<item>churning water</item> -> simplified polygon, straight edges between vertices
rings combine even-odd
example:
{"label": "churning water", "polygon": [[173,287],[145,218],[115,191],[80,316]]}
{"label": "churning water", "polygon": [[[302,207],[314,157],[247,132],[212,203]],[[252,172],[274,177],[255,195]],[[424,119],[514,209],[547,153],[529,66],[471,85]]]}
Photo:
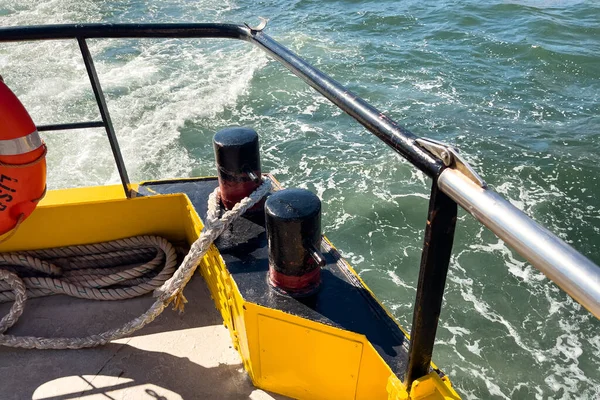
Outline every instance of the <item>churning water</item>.
{"label": "churning water", "polygon": [[[260,15],[271,19],[268,33],[415,133],[457,145],[493,188],[593,260],[600,264],[600,98],[600,2],[575,0],[453,1],[266,0],[262,1],[210,0],[0,0],[0,25],[87,22],[252,22]],[[305,187],[317,193],[324,201],[324,230],[403,325],[410,326],[430,181],[275,62],[247,44],[221,40],[95,40],[90,43],[132,181],[181,176],[215,175],[210,139],[216,130],[231,125],[253,126],[261,135],[264,170],[274,172],[286,187]],[[465,398],[600,398],[600,323],[465,213],[461,211],[434,358]],[[29,109],[37,124],[99,119],[77,44],[71,40],[47,43],[3,44],[0,50],[0,73]],[[47,134],[50,189],[119,181],[102,129]]]}

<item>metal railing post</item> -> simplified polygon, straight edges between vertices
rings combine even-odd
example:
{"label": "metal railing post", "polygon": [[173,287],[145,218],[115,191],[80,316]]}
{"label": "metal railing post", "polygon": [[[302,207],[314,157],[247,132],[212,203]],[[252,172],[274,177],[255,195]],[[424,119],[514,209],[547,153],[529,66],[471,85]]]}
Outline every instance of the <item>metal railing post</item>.
{"label": "metal railing post", "polygon": [[124,162],[108,110],[105,99],[89,49],[84,38],[78,37],[77,39],[83,58],[85,65],[101,116],[110,144],[124,190],[127,197],[131,198],[131,189],[129,180]]}
{"label": "metal railing post", "polygon": [[424,376],[429,373],[433,349],[444,292],[447,273],[452,249],[457,213],[457,204],[445,194],[438,189],[437,182],[434,178],[431,192],[421,260],[419,276],[410,337],[409,358],[404,382],[409,392],[414,380]]}

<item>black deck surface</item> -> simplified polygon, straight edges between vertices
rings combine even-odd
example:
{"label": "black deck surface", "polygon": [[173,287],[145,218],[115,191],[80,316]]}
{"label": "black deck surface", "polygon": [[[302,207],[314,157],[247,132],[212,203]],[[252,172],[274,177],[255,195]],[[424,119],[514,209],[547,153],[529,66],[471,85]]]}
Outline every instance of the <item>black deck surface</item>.
{"label": "black deck surface", "polygon": [[[337,251],[333,249],[323,240],[321,249],[327,261],[321,272],[322,283],[319,292],[309,299],[298,300],[275,292],[267,284],[268,260],[268,252],[263,213],[259,211],[237,220],[215,243],[220,252],[244,299],[250,302],[282,311],[315,321],[365,335],[399,378],[403,379],[408,357],[408,340],[398,326],[388,315],[349,269],[347,263],[342,259]],[[206,179],[152,182],[140,185],[139,195],[146,196],[157,194],[186,193],[201,218],[206,217],[208,196],[217,185],[216,177]]]}

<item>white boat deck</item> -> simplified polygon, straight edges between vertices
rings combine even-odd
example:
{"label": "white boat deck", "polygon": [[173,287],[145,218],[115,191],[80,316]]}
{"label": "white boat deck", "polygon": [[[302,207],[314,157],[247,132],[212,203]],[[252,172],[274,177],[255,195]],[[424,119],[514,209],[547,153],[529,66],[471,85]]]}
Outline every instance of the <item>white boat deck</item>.
{"label": "white boat deck", "polygon": [[[2,399],[42,399],[47,400],[88,399],[146,399],[150,400],[199,399],[244,399],[261,400],[286,398],[256,389],[243,369],[240,357],[232,345],[229,335],[201,277],[197,273],[184,291],[188,302],[182,315],[169,308],[155,321],[136,333],[130,338],[119,340],[102,347],[78,350],[29,350],[0,347],[0,386]],[[73,299],[63,296],[53,296],[29,300],[19,322],[8,330],[7,334],[45,336],[82,336],[100,332],[120,325],[145,311],[152,302],[150,297],[114,302],[103,302]],[[11,304],[0,304],[0,317],[7,313]]]}

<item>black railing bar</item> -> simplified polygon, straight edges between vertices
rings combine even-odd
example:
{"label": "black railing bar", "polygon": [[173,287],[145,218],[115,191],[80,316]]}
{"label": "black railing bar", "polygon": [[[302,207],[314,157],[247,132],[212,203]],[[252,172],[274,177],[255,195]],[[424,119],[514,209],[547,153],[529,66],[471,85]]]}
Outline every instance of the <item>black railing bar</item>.
{"label": "black railing bar", "polygon": [[131,190],[130,183],[120,148],[116,136],[102,89],[94,66],[92,57],[90,53],[85,39],[79,37],[77,39],[88,75],[91,83],[101,116],[109,141],[125,193],[127,198],[131,198]]}
{"label": "black railing bar", "polygon": [[40,132],[49,131],[56,131],[77,129],[92,128],[105,127],[104,122],[100,121],[91,121],[87,122],[77,122],[73,123],[53,124],[38,125],[36,129]]}
{"label": "black railing bar", "polygon": [[0,28],[0,41],[59,39],[78,38],[229,38],[251,41],[272,56],[370,131],[419,169],[431,177],[437,176],[442,168],[442,163],[415,143],[416,136],[410,132],[329,77],[262,32],[252,31],[244,25],[224,24],[71,24],[10,28]]}
{"label": "black railing bar", "polygon": [[138,24],[123,24],[97,23],[95,24],[65,24],[18,27],[0,27],[0,42],[47,40],[58,40],[82,38],[90,39],[99,38],[219,38],[248,39],[251,30],[244,25],[236,24],[206,23],[176,23]]}
{"label": "black railing bar", "polygon": [[438,188],[437,182],[434,178],[432,186],[424,238],[417,289],[411,328],[408,363],[404,381],[407,391],[411,389],[413,381],[429,374],[436,333],[444,295],[446,278],[452,250],[457,214],[457,204]]}
{"label": "black railing bar", "polygon": [[357,121],[367,129],[422,171],[431,177],[435,177],[441,172],[442,166],[441,161],[434,157],[415,143],[416,135],[400,125],[334,80],[309,64],[301,58],[262,32],[253,32],[251,41],[267,52],[308,84]]}
{"label": "black railing bar", "polygon": [[440,190],[455,201],[541,271],[594,315],[600,319],[600,268],[584,256],[549,231],[538,224],[499,195],[486,187],[480,187],[474,184],[471,179],[455,168],[444,168],[439,160],[423,150],[414,142],[416,137],[411,133],[379,113],[379,122],[375,117],[378,111],[362,100],[354,97],[342,86],[306,63],[293,53],[261,32],[253,32],[253,41],[266,50],[295,73],[402,155],[412,163],[439,183]]}

